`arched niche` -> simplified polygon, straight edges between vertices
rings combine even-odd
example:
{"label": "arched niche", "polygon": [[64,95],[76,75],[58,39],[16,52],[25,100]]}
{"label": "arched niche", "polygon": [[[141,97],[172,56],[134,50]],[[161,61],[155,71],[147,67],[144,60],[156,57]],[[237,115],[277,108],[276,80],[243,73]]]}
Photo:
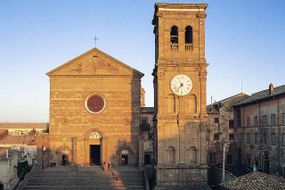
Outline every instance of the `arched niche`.
{"label": "arched niche", "polygon": [[117,151],[118,163],[121,166],[129,166],[133,165],[133,151],[131,147],[127,145],[126,145],[119,147]]}
{"label": "arched niche", "polygon": [[175,148],[173,146],[169,146],[167,150],[168,163],[175,163]]}

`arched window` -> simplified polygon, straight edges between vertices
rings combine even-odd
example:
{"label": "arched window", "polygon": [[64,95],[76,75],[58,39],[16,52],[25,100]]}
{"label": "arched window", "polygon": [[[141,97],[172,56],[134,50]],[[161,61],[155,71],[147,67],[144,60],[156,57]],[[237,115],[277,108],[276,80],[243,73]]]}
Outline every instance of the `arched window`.
{"label": "arched window", "polygon": [[194,95],[190,95],[188,98],[188,111],[191,113],[197,113],[197,99],[195,95],[193,94]]}
{"label": "arched window", "polygon": [[192,146],[189,148],[189,162],[192,163],[197,163],[197,151],[196,147]]}
{"label": "arched window", "polygon": [[187,26],[185,29],[185,44],[192,44],[193,42],[193,34],[192,27],[191,26]]}
{"label": "arched window", "polygon": [[167,109],[168,113],[175,113],[176,111],[176,100],[175,96],[171,94],[171,96],[170,94],[167,98]]}
{"label": "arched window", "polygon": [[173,146],[169,146],[171,147],[168,147],[168,163],[175,163],[175,150]]}
{"label": "arched window", "polygon": [[178,44],[178,27],[177,26],[173,26],[171,27],[170,36],[170,42],[173,44]]}

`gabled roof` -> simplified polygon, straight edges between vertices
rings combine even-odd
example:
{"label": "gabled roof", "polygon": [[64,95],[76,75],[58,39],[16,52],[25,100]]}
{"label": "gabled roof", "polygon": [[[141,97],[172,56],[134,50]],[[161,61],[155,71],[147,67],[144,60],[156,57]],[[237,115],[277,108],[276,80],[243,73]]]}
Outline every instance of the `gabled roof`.
{"label": "gabled roof", "polygon": [[145,76],[144,75],[144,74],[118,60],[104,52],[96,48],[94,48],[90,50],[73,59],[58,67],[52,70],[47,73],[48,76],[73,75],[93,75],[100,74],[100,72],[104,71],[103,74],[114,75],[118,75],[122,74],[131,75],[135,74],[140,76],[141,77]]}
{"label": "gabled roof", "polygon": [[261,101],[269,99],[283,95],[285,95],[285,85],[281,85],[283,86],[274,87],[274,88],[271,94],[268,89],[264,90],[261,91],[253,94],[241,102],[234,105],[235,106],[240,106],[254,103],[258,101]]}
{"label": "gabled roof", "polygon": [[231,96],[227,98],[221,100],[217,102],[213,103],[209,105],[207,105],[207,110],[208,114],[211,113],[219,113],[219,107],[223,105],[221,104],[227,104],[230,109],[234,104],[235,104],[242,101],[248,97],[250,97],[246,94],[242,93],[238,93],[238,94]]}

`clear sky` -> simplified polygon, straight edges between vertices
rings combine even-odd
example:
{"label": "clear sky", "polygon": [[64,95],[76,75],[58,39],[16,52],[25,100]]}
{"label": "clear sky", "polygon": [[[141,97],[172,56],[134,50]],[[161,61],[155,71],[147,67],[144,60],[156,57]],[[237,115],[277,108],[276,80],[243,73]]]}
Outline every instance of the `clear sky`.
{"label": "clear sky", "polygon": [[[146,91],[146,106],[153,106],[153,94],[151,73],[154,65],[154,36],[152,32],[153,28],[151,24],[155,1],[151,0],[6,0],[0,0],[0,121],[35,122],[47,122],[49,114],[49,81],[45,73],[94,47],[94,43],[92,39],[95,35],[100,39],[96,42],[98,48],[145,74],[142,83]],[[207,93],[208,104],[211,96],[217,101],[235,94],[241,92],[241,79],[243,83],[243,92],[250,94],[267,88],[270,81],[276,86],[285,84],[285,68],[284,63],[285,47],[285,0],[210,0],[206,1],[186,0],[179,0],[183,3],[192,3],[205,2],[209,4],[207,11],[208,16],[206,20],[206,57],[209,64],[208,70]],[[160,2],[178,2],[173,0],[164,1]]]}

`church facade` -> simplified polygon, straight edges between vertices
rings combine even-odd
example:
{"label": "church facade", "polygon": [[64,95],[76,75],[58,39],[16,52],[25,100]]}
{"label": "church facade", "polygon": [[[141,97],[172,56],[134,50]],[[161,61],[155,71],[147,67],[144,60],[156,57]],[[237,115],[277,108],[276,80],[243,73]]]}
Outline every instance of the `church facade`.
{"label": "church facade", "polygon": [[101,165],[105,163],[109,163],[113,165],[138,165],[139,155],[140,115],[140,105],[141,79],[143,74],[99,50],[95,48],[53,70],[46,74],[50,77],[50,116],[49,139],[50,159],[58,165],[64,165],[71,162],[81,165]]}

